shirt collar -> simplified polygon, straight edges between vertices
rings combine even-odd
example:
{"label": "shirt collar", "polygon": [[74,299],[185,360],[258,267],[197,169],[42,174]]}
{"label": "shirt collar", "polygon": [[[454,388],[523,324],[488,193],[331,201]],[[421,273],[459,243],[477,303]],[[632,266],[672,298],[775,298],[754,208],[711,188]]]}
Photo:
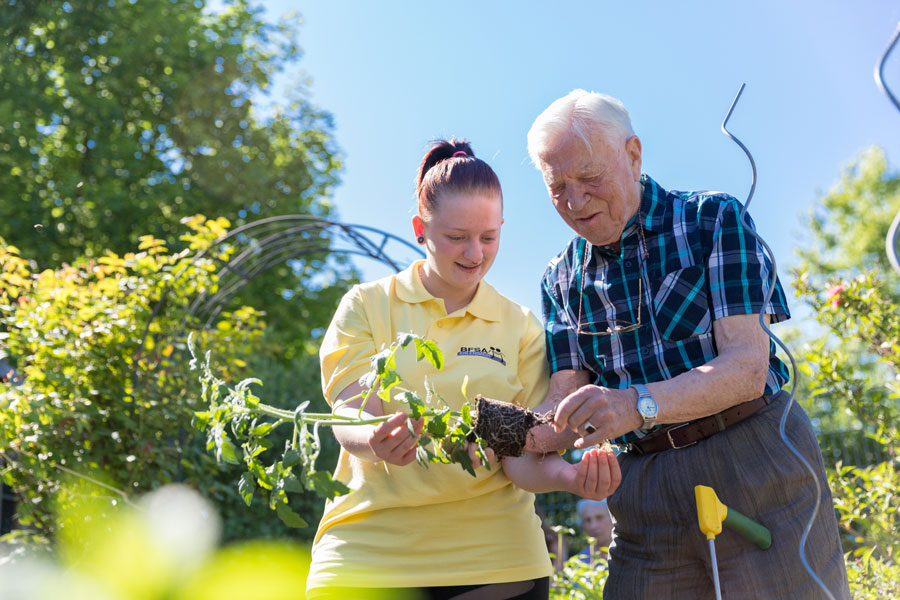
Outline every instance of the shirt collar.
{"label": "shirt collar", "polygon": [[[398,298],[403,301],[412,304],[425,302],[437,299],[426,290],[419,275],[419,268],[425,261],[421,259],[416,261],[405,270],[396,275],[396,293]],[[479,285],[474,297],[465,310],[477,318],[488,321],[501,321],[500,294],[489,284],[482,279]]]}
{"label": "shirt collar", "polygon": [[419,268],[425,261],[421,259],[415,261],[406,269],[397,274],[395,279],[396,283],[396,292],[399,299],[410,304],[425,302],[435,298],[427,291],[422,283],[418,273]]}
{"label": "shirt collar", "polygon": [[642,197],[638,214],[642,221],[642,224],[645,230],[660,232],[664,230],[665,218],[669,208],[669,204],[666,200],[668,196],[668,192],[660,186],[648,175],[642,174],[641,178],[642,190]]}
{"label": "shirt collar", "polygon": [[623,229],[620,240],[619,250],[614,252],[610,246],[594,246],[600,253],[606,256],[616,258],[622,255],[625,238],[638,234],[637,220],[640,219],[645,231],[660,232],[664,230],[664,225],[668,204],[665,200],[668,192],[660,186],[648,175],[642,174],[640,179],[642,191],[638,212],[630,218]]}

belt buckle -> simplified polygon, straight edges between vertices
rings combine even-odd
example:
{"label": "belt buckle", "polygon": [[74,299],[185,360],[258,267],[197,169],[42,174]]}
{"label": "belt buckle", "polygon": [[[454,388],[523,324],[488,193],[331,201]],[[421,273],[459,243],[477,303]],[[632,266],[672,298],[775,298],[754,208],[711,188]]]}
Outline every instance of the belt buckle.
{"label": "belt buckle", "polygon": [[672,437],[671,432],[684,427],[690,425],[690,421],[676,426],[666,430],[666,435],[670,445],[672,449],[681,449],[689,447],[697,444],[697,440],[681,446],[676,445],[676,444]]}
{"label": "belt buckle", "polygon": [[640,456],[642,456],[646,453],[634,442],[627,443],[621,444],[621,448],[622,448],[624,452],[631,453],[635,453]]}

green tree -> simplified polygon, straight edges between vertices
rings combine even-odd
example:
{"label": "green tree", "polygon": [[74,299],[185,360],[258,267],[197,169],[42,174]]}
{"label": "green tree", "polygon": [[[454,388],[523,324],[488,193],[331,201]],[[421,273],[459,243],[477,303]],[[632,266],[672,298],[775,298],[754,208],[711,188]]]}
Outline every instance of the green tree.
{"label": "green tree", "polygon": [[854,597],[870,599],[900,596],[900,541],[896,538],[900,527],[900,455],[896,454],[900,438],[900,277],[891,270],[885,255],[885,239],[891,220],[900,208],[900,176],[889,172],[884,154],[880,149],[870,149],[858,157],[843,174],[840,181],[817,205],[809,220],[812,241],[801,254],[794,285],[800,299],[811,308],[820,326],[820,335],[808,341],[799,362],[805,376],[801,398],[813,418],[826,428],[838,426],[854,429],[877,443],[883,451],[871,464],[850,465],[839,463],[829,476],[848,557],[848,571]]}
{"label": "green tree", "polygon": [[331,134],[331,117],[309,105],[299,84],[284,102],[273,102],[269,116],[258,115],[253,101],[270,93],[273,75],[299,57],[296,23],[268,24],[249,0],[226,0],[220,12],[211,13],[200,0],[4,0],[0,18],[0,151],[0,235],[44,268],[83,256],[99,256],[107,249],[122,254],[135,246],[140,234],[176,241],[180,218],[198,213],[220,215],[236,226],[248,220],[287,212],[328,216],[331,207],[325,198],[334,185],[340,164]]}
{"label": "green tree", "polygon": [[[249,0],[226,0],[215,14],[200,0],[0,0],[0,31],[4,40],[0,53],[0,236],[42,267],[53,268],[81,257],[98,257],[108,250],[121,254],[136,247],[139,235],[153,235],[178,251],[181,218],[200,213],[225,217],[235,227],[259,218],[290,213],[327,217],[332,211],[328,198],[341,168],[330,115],[309,104],[303,83],[295,86],[285,98],[271,98],[273,76],[300,57],[295,20],[270,25]],[[283,369],[291,360],[308,361],[315,350],[315,333],[326,324],[348,282],[356,281],[353,270],[321,253],[274,267],[248,284],[232,305],[249,304],[265,312],[270,342],[278,345]],[[253,102],[270,107],[263,113]]]}

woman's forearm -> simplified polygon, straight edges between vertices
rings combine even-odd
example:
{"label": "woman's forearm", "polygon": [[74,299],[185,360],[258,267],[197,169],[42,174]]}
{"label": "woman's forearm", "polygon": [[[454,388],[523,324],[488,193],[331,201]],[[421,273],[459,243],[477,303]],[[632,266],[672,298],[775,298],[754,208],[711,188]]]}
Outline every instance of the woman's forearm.
{"label": "woman's forearm", "polygon": [[503,459],[502,463],[505,474],[515,484],[522,489],[535,493],[543,493],[561,490],[572,491],[567,489],[567,484],[564,476],[565,468],[571,466],[557,452],[544,455],[526,453],[519,457],[507,457]]}
{"label": "woman's forearm", "polygon": [[[332,431],[338,442],[344,450],[363,460],[371,462],[377,462],[382,459],[376,456],[369,443],[374,430],[375,425],[361,425],[359,426],[333,426]],[[377,416],[364,411],[360,413],[359,408],[343,407],[336,410],[335,414],[356,418],[367,418]]]}

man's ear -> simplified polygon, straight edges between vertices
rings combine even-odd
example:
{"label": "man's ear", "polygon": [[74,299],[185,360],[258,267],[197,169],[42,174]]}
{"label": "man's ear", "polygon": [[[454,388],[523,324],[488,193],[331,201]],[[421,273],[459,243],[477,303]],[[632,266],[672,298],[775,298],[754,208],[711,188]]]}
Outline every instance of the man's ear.
{"label": "man's ear", "polygon": [[631,136],[626,142],[626,153],[628,157],[630,169],[631,169],[635,182],[640,181],[642,161],[642,148],[640,139],[636,136]]}

